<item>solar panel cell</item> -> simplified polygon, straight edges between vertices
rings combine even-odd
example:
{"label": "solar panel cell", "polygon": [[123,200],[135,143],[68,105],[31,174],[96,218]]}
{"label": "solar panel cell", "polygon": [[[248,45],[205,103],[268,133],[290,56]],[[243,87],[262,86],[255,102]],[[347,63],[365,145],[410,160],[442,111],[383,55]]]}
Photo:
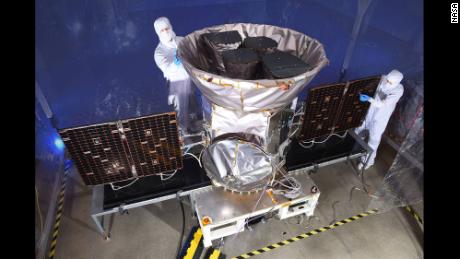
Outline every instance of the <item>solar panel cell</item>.
{"label": "solar panel cell", "polygon": [[162,114],[124,120],[114,124],[114,122],[60,130],[59,132],[82,178],[86,185],[94,185],[125,180],[138,176],[146,176],[174,170],[182,168],[182,158],[175,112]]}
{"label": "solar panel cell", "polygon": [[359,101],[359,94],[365,94],[370,96],[374,96],[380,80],[380,76],[374,76],[343,83],[324,85],[310,89],[306,102],[306,106],[301,129],[299,139],[306,141],[336,132],[339,132],[360,126],[365,117],[370,103]]}
{"label": "solar panel cell", "polygon": [[303,118],[303,125],[300,134],[300,139],[309,139],[327,134],[332,130],[337,111],[339,107],[345,85],[345,83],[340,83],[338,84],[322,86],[311,89],[307,98],[305,114]]}
{"label": "solar panel cell", "polygon": [[359,101],[359,94],[365,94],[370,96],[374,96],[376,90],[380,80],[380,77],[370,77],[351,81],[349,82],[344,97],[342,107],[338,116],[338,121],[337,119],[335,130],[339,132],[349,129],[359,127],[362,123],[365,117],[370,104],[369,102],[363,102]]}

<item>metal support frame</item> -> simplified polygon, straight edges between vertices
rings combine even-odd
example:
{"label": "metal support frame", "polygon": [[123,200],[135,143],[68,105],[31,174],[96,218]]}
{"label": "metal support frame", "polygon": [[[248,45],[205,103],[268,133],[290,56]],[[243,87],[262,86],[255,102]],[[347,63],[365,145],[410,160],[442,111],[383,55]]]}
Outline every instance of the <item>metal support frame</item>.
{"label": "metal support frame", "polygon": [[[119,213],[123,213],[131,209],[137,208],[156,203],[177,198],[178,197],[183,197],[191,195],[191,207],[196,209],[196,201],[192,198],[193,194],[197,194],[204,191],[208,191],[212,189],[212,186],[201,187],[193,190],[185,191],[150,199],[144,201],[126,204],[106,210],[103,209],[104,193],[104,185],[98,185],[93,187],[91,216],[96,225],[98,231],[106,240],[110,240],[110,230],[106,230],[104,227],[104,216]],[[372,151],[368,145],[358,136],[351,130],[347,131],[357,142],[357,143],[367,150],[364,152],[342,157],[317,164],[288,172],[290,174],[304,173],[322,167],[358,158],[367,155]],[[265,211],[260,211],[258,212],[262,213]],[[241,222],[240,223],[238,229],[240,228]]]}
{"label": "metal support frame", "polygon": [[[334,159],[321,163],[316,164],[302,168],[290,171],[289,172],[289,173],[294,172],[306,172],[311,171],[316,172],[319,168],[338,163],[342,162],[347,161],[371,154],[372,150],[363,139],[358,136],[353,130],[348,130],[347,134],[349,134],[357,141],[359,145],[365,149],[366,151],[359,153]],[[357,176],[360,176],[359,172]]]}
{"label": "metal support frame", "polygon": [[104,216],[113,214],[118,213],[123,213],[131,209],[142,207],[148,205],[153,204],[167,200],[175,199],[178,197],[184,197],[195,191],[206,190],[204,189],[211,188],[211,186],[202,187],[194,190],[186,191],[180,191],[176,193],[142,201],[123,205],[106,210],[103,209],[104,191],[104,185],[98,185],[93,187],[92,201],[91,212],[91,216],[96,225],[98,231],[103,237],[107,241],[110,237],[110,230],[107,231],[104,227]]}
{"label": "metal support frame", "polygon": [[[353,166],[352,167],[359,178],[360,177],[362,173],[363,174],[366,167],[367,166],[370,155],[374,152],[366,142],[353,131],[355,130],[348,130],[348,134],[350,134],[365,150],[366,148],[366,152],[362,153],[361,153],[357,156],[352,157],[355,158],[363,156],[367,156],[367,158],[364,164],[363,165],[363,170],[362,168],[361,172],[357,172]],[[351,156],[350,159],[352,159]]]}

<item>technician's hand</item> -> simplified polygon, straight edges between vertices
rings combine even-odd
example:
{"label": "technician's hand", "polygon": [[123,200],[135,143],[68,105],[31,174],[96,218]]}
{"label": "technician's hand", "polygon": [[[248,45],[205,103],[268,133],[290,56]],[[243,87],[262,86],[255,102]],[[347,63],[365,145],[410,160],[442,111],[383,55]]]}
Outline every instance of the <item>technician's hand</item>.
{"label": "technician's hand", "polygon": [[174,61],[173,61],[175,65],[180,66],[178,65],[182,64],[181,60],[180,60],[177,55],[177,51],[176,49],[174,56]]}
{"label": "technician's hand", "polygon": [[359,97],[360,101],[363,102],[369,101],[371,98],[372,97],[368,97],[370,96],[364,94],[360,94]]}

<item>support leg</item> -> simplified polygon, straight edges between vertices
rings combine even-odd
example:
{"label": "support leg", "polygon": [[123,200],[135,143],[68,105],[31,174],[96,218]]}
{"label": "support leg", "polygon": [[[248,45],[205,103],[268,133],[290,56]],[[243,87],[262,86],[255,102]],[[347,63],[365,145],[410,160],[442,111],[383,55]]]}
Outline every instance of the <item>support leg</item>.
{"label": "support leg", "polygon": [[95,215],[92,215],[92,218],[95,223],[100,234],[103,236],[104,240],[109,240],[110,238],[107,234],[103,226],[103,224],[104,216],[102,215],[100,220],[99,221],[99,217]]}
{"label": "support leg", "polygon": [[210,228],[208,227],[202,227],[203,239],[203,244],[205,248],[211,247],[212,245],[212,241],[211,237]]}

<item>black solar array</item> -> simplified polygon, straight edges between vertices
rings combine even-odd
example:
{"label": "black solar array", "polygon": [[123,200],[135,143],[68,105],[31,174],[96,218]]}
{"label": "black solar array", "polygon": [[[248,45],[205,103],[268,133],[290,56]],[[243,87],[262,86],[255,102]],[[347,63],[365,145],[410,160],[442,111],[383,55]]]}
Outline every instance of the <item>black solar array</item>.
{"label": "black solar array", "polygon": [[143,117],[101,124],[65,129],[59,131],[69,153],[86,185],[94,185],[125,180],[138,176],[139,177],[171,171],[182,168],[182,156],[180,146],[175,112]]}
{"label": "black solar array", "polygon": [[128,140],[128,146],[139,175],[146,175],[157,174],[163,172],[171,171],[182,167],[182,158],[175,115],[173,116],[148,117],[143,119],[136,119],[123,122],[123,127],[132,130],[125,132]]}
{"label": "black solar array", "polygon": [[306,107],[302,128],[300,134],[300,139],[310,139],[330,133],[334,125],[335,118],[340,105],[345,85],[345,83],[340,83],[338,84],[328,85],[312,88],[309,93],[306,102]]}
{"label": "black solar array", "polygon": [[362,123],[365,117],[370,104],[369,102],[363,102],[359,101],[359,94],[365,94],[370,96],[374,96],[376,90],[380,80],[380,77],[370,77],[368,78],[360,79],[349,82],[347,91],[344,96],[342,106],[338,115],[338,119],[336,123],[335,131],[338,132],[353,128],[359,127]]}
{"label": "black solar array", "polygon": [[299,135],[299,139],[304,140],[308,140],[330,134],[334,132],[339,132],[360,126],[365,117],[370,104],[367,102],[362,102],[358,99],[360,93],[374,96],[376,90],[380,80],[380,76],[373,76],[342,83],[326,85],[321,86],[310,89],[306,102],[306,106],[305,113],[303,117],[302,127]]}

